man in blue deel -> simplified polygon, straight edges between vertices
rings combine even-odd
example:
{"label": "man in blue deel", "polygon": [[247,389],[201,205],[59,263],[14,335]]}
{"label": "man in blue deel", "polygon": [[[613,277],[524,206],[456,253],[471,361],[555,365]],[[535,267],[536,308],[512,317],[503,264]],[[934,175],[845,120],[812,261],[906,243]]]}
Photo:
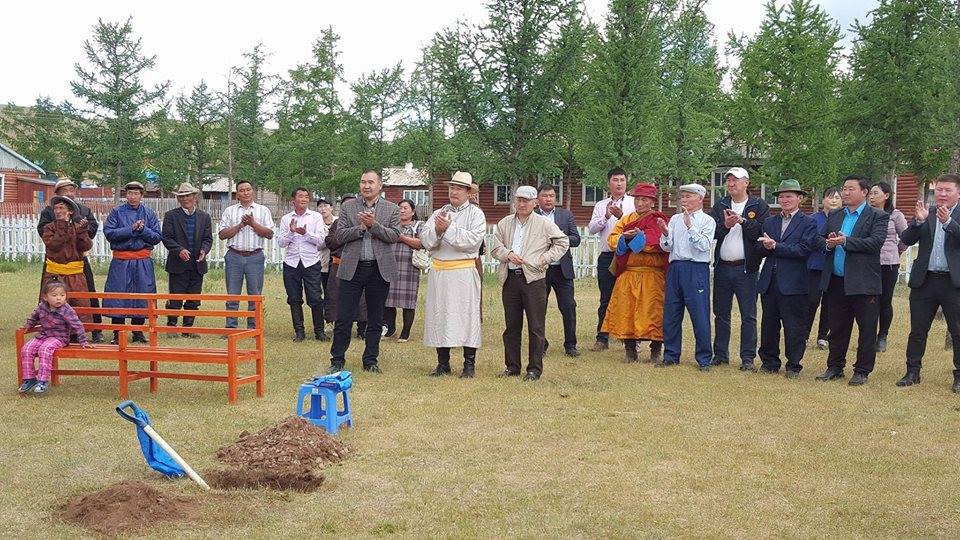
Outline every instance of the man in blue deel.
{"label": "man in blue deel", "polygon": [[[144,187],[140,182],[132,181],[124,186],[126,203],[114,208],[105,221],[103,230],[113,253],[104,292],[156,293],[156,286],[153,264],[150,258],[153,247],[161,241],[161,228],[155,212],[141,203]],[[146,301],[136,300],[104,299],[103,306],[110,308],[146,308]],[[130,317],[132,325],[142,325],[146,321],[143,315],[126,315],[122,314],[111,314],[112,324],[123,324],[126,317]],[[141,331],[134,331],[132,341],[147,344],[147,340]],[[113,344],[118,343],[118,332],[114,331]]]}

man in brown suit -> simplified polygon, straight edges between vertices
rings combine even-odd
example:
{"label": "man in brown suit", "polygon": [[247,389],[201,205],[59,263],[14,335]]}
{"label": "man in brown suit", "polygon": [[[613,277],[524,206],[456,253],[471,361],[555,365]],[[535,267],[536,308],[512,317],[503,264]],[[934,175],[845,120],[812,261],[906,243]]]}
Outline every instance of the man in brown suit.
{"label": "man in brown suit", "polygon": [[531,186],[521,186],[516,190],[515,201],[516,213],[507,216],[497,223],[491,255],[500,262],[499,270],[506,325],[503,335],[506,368],[502,376],[519,376],[521,367],[520,348],[524,314],[529,324],[528,366],[524,381],[537,381],[542,374],[545,339],[546,289],[544,282],[549,264],[558,261],[569,249],[569,239],[553,222],[533,212],[537,197],[537,190]]}
{"label": "man in brown suit", "polygon": [[337,243],[343,246],[336,278],[340,279],[338,310],[331,349],[330,373],[339,371],[345,366],[345,355],[349,346],[352,323],[360,302],[361,295],[365,294],[367,313],[367,323],[365,335],[365,347],[362,358],[363,370],[379,374],[378,359],[384,306],[389,290],[390,282],[397,278],[398,272],[392,245],[399,240],[399,209],[397,205],[380,197],[383,184],[379,171],[370,169],[363,173],[360,180],[360,198],[348,201],[341,206],[335,237]]}

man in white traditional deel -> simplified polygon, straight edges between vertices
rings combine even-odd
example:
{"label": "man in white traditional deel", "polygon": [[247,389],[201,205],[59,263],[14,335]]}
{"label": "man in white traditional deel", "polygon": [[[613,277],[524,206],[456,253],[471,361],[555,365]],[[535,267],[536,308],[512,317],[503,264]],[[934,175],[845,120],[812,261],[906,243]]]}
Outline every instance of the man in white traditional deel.
{"label": "man in white traditional deel", "polygon": [[481,342],[481,280],[474,264],[486,233],[486,218],[480,207],[469,203],[470,196],[479,190],[468,172],[456,172],[448,183],[449,203],[433,213],[424,226],[420,236],[423,248],[428,250],[432,259],[427,286],[424,344],[437,349],[438,364],[430,376],[441,376],[451,373],[450,360],[450,347],[463,347],[464,363],[461,378],[472,378],[475,373],[476,354]]}

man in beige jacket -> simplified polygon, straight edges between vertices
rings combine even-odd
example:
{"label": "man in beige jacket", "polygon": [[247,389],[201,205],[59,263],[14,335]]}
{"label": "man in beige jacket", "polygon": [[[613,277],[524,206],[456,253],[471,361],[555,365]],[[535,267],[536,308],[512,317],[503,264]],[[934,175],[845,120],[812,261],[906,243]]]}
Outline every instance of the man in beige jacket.
{"label": "man in beige jacket", "polygon": [[491,255],[500,262],[499,277],[501,283],[506,327],[503,333],[506,368],[502,376],[519,376],[521,367],[520,350],[524,313],[527,317],[529,338],[527,371],[523,380],[537,381],[542,375],[545,338],[546,292],[544,281],[549,264],[558,261],[566,252],[569,247],[569,239],[553,222],[533,212],[536,203],[537,191],[533,186],[522,186],[517,189],[515,196],[516,213],[506,216],[496,226]]}

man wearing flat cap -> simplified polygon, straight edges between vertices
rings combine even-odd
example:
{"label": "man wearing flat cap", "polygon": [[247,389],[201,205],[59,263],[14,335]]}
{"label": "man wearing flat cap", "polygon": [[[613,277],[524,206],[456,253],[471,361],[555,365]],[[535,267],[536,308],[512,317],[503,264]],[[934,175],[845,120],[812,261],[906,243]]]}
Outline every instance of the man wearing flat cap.
{"label": "man wearing flat cap", "polygon": [[569,248],[569,240],[556,224],[533,212],[537,197],[537,190],[531,186],[521,186],[516,190],[515,199],[516,212],[505,217],[496,226],[491,255],[500,262],[499,271],[506,326],[503,335],[506,368],[502,376],[519,376],[521,368],[520,348],[524,314],[528,322],[528,362],[524,381],[536,381],[542,376],[545,339],[546,287],[544,282],[549,264],[558,261]]}
{"label": "man wearing flat cap", "polygon": [[[173,193],[180,207],[165,212],[162,223],[162,241],[168,252],[165,268],[169,275],[168,284],[170,294],[202,294],[203,276],[207,271],[207,256],[212,246],[212,225],[210,215],[198,208],[197,199],[200,191],[187,182],[183,182]],[[179,310],[198,310],[200,303],[196,300],[167,300],[166,309]],[[180,335],[197,339],[200,335],[187,330],[193,326],[195,317],[184,314],[182,322],[184,332]],[[174,316],[167,316],[167,326],[176,326],[178,317]]]}
{"label": "man wearing flat cap", "polygon": [[663,319],[664,337],[664,349],[663,360],[656,366],[663,367],[680,364],[683,313],[685,309],[690,313],[695,339],[695,357],[701,371],[709,371],[712,358],[710,334],[710,252],[717,222],[711,216],[703,212],[703,200],[707,191],[700,184],[687,184],[679,187],[679,212],[671,217],[668,225],[663,219],[656,220],[661,231],[660,248],[669,253],[669,267],[667,271]]}
{"label": "man wearing flat cap", "polygon": [[726,180],[727,196],[721,198],[713,205],[712,214],[716,222],[713,306],[715,330],[712,365],[728,364],[733,298],[736,297],[740,318],[740,342],[739,353],[741,370],[752,371],[757,351],[757,274],[760,263],[755,247],[763,223],[769,215],[768,204],[762,199],[749,194],[749,173],[741,167],[733,167],[724,175]]}
{"label": "man wearing flat cap", "polygon": [[757,254],[766,258],[758,280],[758,287],[763,308],[759,354],[762,372],[772,374],[778,373],[781,365],[780,352],[780,329],[782,324],[785,342],[784,353],[787,358],[785,376],[791,379],[797,378],[802,368],[801,361],[805,352],[806,342],[806,327],[805,320],[807,309],[803,302],[808,294],[808,284],[806,263],[810,255],[818,246],[816,221],[799,210],[799,206],[807,193],[802,190],[797,180],[789,179],[782,181],[776,193],[781,209],[780,215],[769,218],[764,222],[761,235],[755,247]]}
{"label": "man wearing flat cap", "polygon": [[[140,182],[132,181],[124,186],[126,203],[114,208],[108,216],[104,224],[104,233],[113,253],[104,292],[143,293],[156,293],[156,285],[153,264],[151,257],[152,250],[162,239],[161,227],[154,211],[141,202],[145,187]],[[110,308],[143,309],[147,308],[145,300],[105,299],[103,305]],[[111,314],[112,323],[116,325],[123,324],[126,318],[130,317],[132,325],[144,325],[145,315],[122,314]],[[134,331],[132,341],[140,343],[148,342],[142,331]],[[118,343],[118,332],[114,331],[113,343]]]}
{"label": "man wearing flat cap", "polygon": [[[70,198],[77,209],[72,217],[73,221],[81,226],[85,226],[88,230],[88,236],[91,241],[95,239],[99,226],[96,217],[90,209],[77,200],[77,185],[68,178],[61,178],[56,183],[54,189],[55,195]],[[52,203],[42,210],[37,227],[38,232],[42,237],[45,226],[55,220],[55,215]],[[83,261],[83,275],[86,282],[86,290],[90,292],[96,292],[96,288],[93,273],[88,258],[84,252]],[[103,343],[102,330],[93,330],[91,337],[91,343]],[[92,322],[98,324],[102,322],[101,314],[97,313],[92,315]],[[89,307],[99,308],[99,299],[94,298],[89,301]]]}
{"label": "man wearing flat cap", "polygon": [[451,373],[450,360],[450,348],[462,347],[464,360],[461,378],[473,378],[475,371],[477,350],[481,343],[481,276],[476,270],[475,262],[486,233],[486,220],[481,208],[470,203],[470,196],[479,190],[469,173],[457,171],[447,184],[449,203],[433,213],[421,230],[420,239],[423,248],[429,251],[431,258],[431,269],[427,276],[426,313],[424,331],[424,345],[437,349],[437,365],[431,376],[442,376]]}

